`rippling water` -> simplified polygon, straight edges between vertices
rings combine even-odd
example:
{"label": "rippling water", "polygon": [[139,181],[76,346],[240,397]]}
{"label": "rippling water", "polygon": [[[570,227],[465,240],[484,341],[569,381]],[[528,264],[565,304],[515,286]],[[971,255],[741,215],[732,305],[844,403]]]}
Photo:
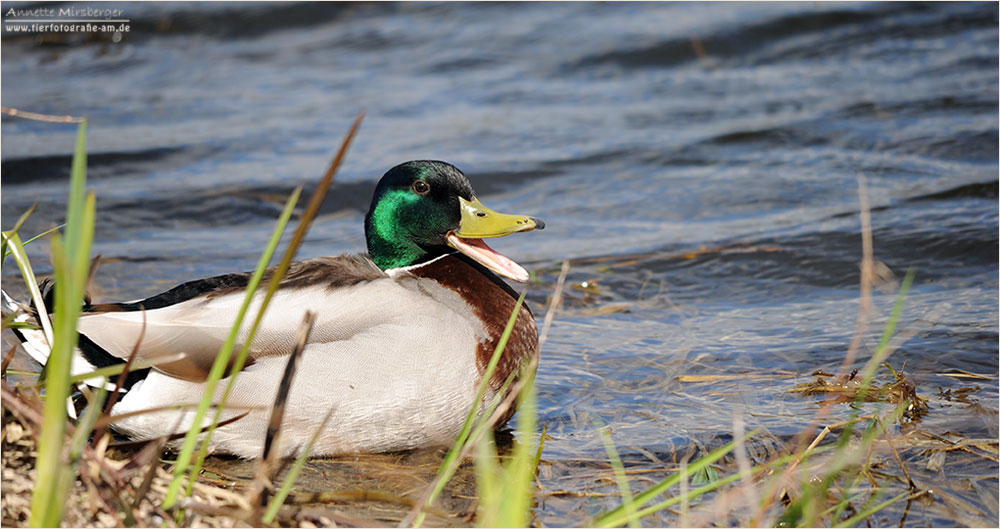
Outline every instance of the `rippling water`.
{"label": "rippling water", "polygon": [[[863,176],[871,202],[875,255],[898,279],[912,266],[917,275],[899,324],[905,339],[891,358],[932,401],[922,427],[974,438],[997,438],[998,304],[998,9],[996,3],[424,4],[118,4],[133,23],[121,42],[78,34],[46,39],[3,33],[2,105],[37,112],[88,116],[89,181],[99,197],[95,251],[107,259],[95,281],[103,298],[145,297],[186,279],[252,268],[285,198],[296,184],[317,180],[350,122],[362,108],[368,116],[300,257],[364,250],[362,219],[377,177],[397,162],[420,158],[444,159],[462,167],[485,202],[496,209],[538,214],[549,224],[545,231],[500,240],[494,245],[539,275],[528,296],[535,305],[544,305],[563,259],[573,260],[568,303],[555,320],[539,371],[542,422],[548,426],[543,485],[554,488],[584,460],[605,458],[591,418],[612,424],[614,441],[634,460],[667,456],[693,438],[712,446],[732,435],[735,415],[780,437],[798,432],[816,412],[816,401],[787,392],[817,369],[836,370],[856,329],[860,250],[858,181]],[[40,206],[21,231],[34,234],[62,220],[74,127],[2,117],[3,228],[37,200]],[[953,492],[995,520],[995,466],[992,479],[968,477]],[[548,502],[536,509],[539,523],[571,523],[575,508],[591,512],[606,504],[599,498]],[[896,295],[890,291],[875,295],[875,311],[861,355],[865,360],[877,341]],[[934,398],[938,391],[976,386],[970,404]],[[956,523],[943,514],[910,514],[910,525]],[[30,249],[38,273],[49,272],[44,241]],[[684,382],[690,375],[738,375],[712,384]],[[940,376],[955,369],[989,376],[986,382]],[[3,284],[14,284],[17,271],[7,265]]]}

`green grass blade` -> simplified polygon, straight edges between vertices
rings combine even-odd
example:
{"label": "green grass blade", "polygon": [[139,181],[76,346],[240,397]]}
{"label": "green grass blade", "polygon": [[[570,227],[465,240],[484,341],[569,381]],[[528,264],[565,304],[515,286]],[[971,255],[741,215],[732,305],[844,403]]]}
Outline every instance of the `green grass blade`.
{"label": "green grass blade", "polygon": [[[656,504],[638,510],[633,513],[631,518],[621,509],[616,509],[617,514],[613,511],[599,517],[594,522],[594,527],[618,527],[633,519],[637,520],[682,502],[689,502],[696,498],[742,479],[742,475],[738,472],[719,479],[701,487],[689,490],[687,494],[675,496]],[[760,465],[756,465],[749,470],[751,475],[766,470],[778,468],[797,459],[829,451],[831,447],[819,447],[802,454],[789,454]],[[679,471],[676,475],[680,478]]]}
{"label": "green grass blade", "polygon": [[[101,378],[109,379],[120,374],[124,369],[126,364],[122,363],[96,369],[87,373],[71,376],[69,381],[73,384],[84,382],[92,379]],[[130,369],[131,372],[151,367],[154,365],[180,360],[185,357],[181,354],[166,355],[134,361]]]}
{"label": "green grass blade", "polygon": [[13,321],[14,314],[12,314],[4,318],[1,324],[3,328],[17,329],[32,330],[39,330],[42,328],[35,324],[28,322]]}
{"label": "green grass blade", "polygon": [[875,506],[865,509],[848,519],[834,526],[835,527],[857,527],[861,521],[870,516],[884,509],[892,504],[907,498],[913,494],[912,492],[908,491],[900,494]]}
{"label": "green grass blade", "polygon": [[502,488],[503,480],[502,469],[497,462],[498,457],[492,431],[486,437],[475,444],[475,464],[476,486],[478,501],[476,522],[478,527],[502,527],[499,517],[503,493]]}
{"label": "green grass blade", "polygon": [[[252,325],[245,341],[233,363],[232,372],[223,394],[219,401],[211,424],[202,442],[194,464],[190,469],[187,494],[191,493],[195,477],[200,471],[208,454],[211,439],[220,420],[226,404],[240,372],[245,364],[253,339],[265,313],[266,304],[262,304]],[[287,201],[266,248],[259,261],[248,287],[249,292],[255,292],[262,280],[263,274],[275,251],[286,226],[301,195],[302,186],[295,189]],[[241,322],[245,319],[246,310],[241,310],[237,320]],[[272,284],[277,285],[273,278]],[[238,326],[233,327],[238,330]]]}
{"label": "green grass blade", "polygon": [[537,411],[536,407],[537,395],[532,373],[521,373],[528,379],[518,397],[520,400],[517,417],[517,443],[514,448],[510,461],[505,467],[506,480],[504,484],[505,493],[503,497],[504,501],[501,507],[500,527],[527,527],[531,517],[531,507],[534,494],[535,462],[536,446],[531,442],[537,434]]}
{"label": "green grass blade", "polygon": [[[348,148],[359,128],[364,115],[363,113],[356,118],[329,167],[315,189],[284,254],[281,261],[273,270],[268,289],[261,303],[258,315],[258,323],[288,269],[311,224],[324,200],[335,175],[346,154]],[[217,358],[210,373],[203,396],[191,428],[186,436],[174,470],[174,476],[170,484],[162,507],[170,508],[175,505],[180,488],[182,477],[191,462],[200,428],[216,386],[231,353],[233,345],[227,341],[228,348],[227,357],[223,363]],[[245,310],[241,310],[241,315],[234,324],[235,330],[241,327]],[[252,299],[254,292],[248,288],[247,300]],[[256,328],[250,328],[251,338]],[[211,381],[211,388],[207,387]],[[247,341],[252,342],[252,338]]]}
{"label": "green grass blade", "polygon": [[37,372],[32,372],[17,370],[9,369],[4,372],[8,375],[29,376],[37,376],[40,374]]}
{"label": "green grass blade", "polygon": [[603,443],[611,463],[615,479],[621,493],[624,511],[625,516],[628,518],[628,523],[630,527],[639,527],[638,520],[633,516],[636,510],[630,487],[618,452],[609,434],[604,426],[599,419],[595,417],[594,424],[598,432]]}
{"label": "green grass blade", "polygon": [[41,325],[47,341],[50,346],[53,342],[53,333],[52,324],[46,310],[42,296],[36,279],[29,260],[19,237],[17,233],[3,232],[2,237],[8,243],[8,247],[14,257],[16,263],[20,270],[26,286],[38,312]]}
{"label": "green grass blade", "polygon": [[[536,399],[532,373],[525,366],[520,374],[525,382],[518,396],[519,402],[517,425],[517,435],[518,441],[506,463],[497,464],[498,458],[493,433],[486,421],[481,421],[468,441],[476,450],[475,463],[479,504],[477,511],[477,525],[481,527],[526,527],[530,521],[536,464],[535,459],[537,450],[533,441],[537,425]],[[507,381],[513,380],[513,374]]]}
{"label": "green grass blade", "polygon": [[69,366],[74,343],[66,331],[68,319],[76,323],[71,306],[66,313],[58,302],[66,299],[69,286],[68,260],[61,238],[57,235],[52,238],[52,261],[56,271],[57,312],[54,319],[55,338],[48,361],[49,367],[46,382],[46,395],[43,411],[43,423],[39,437],[38,456],[36,462],[37,479],[32,497],[29,525],[33,527],[58,527],[61,522],[65,491],[60,489],[64,481],[62,475],[65,466],[61,456],[65,437],[67,417],[66,412],[66,401],[69,395]]}
{"label": "green grass blade", "polygon": [[41,238],[64,229],[66,225],[64,224],[59,224],[32,237],[27,240],[23,243],[25,246]]}
{"label": "green grass blade", "polygon": [[[539,440],[534,459],[533,463],[533,467],[537,470],[538,466],[539,466],[544,448],[546,436],[547,436],[547,425],[543,424],[541,433],[539,435]],[[537,414],[537,408],[536,410],[536,416]]]}
{"label": "green grass blade", "polygon": [[[19,218],[12,229],[8,230],[8,232],[14,234],[18,233],[23,224],[34,211],[38,204],[37,200],[33,205],[28,208]],[[5,238],[0,241],[0,265],[4,261],[9,254],[8,245]]]}
{"label": "green grass blade", "polygon": [[[26,246],[31,243],[43,237],[59,231],[65,227],[65,224],[60,224],[42,232],[30,238],[22,243],[22,246]],[[0,263],[9,255],[12,253],[8,245],[7,237],[5,236],[0,243],[2,247]],[[19,224],[12,229],[5,232],[3,234],[17,235]]]}
{"label": "green grass blade", "polygon": [[[526,296],[526,292],[522,292],[517,301],[505,328],[484,373],[475,398],[461,430],[446,455],[435,478],[434,485],[424,505],[431,505],[444,488],[458,467],[458,456],[464,448],[474,427],[482,401],[490,381],[511,333]],[[422,512],[416,515],[413,526],[420,527],[424,517]]]}
{"label": "green grass blade", "polygon": [[[273,255],[301,192],[301,185],[290,196],[267,245],[247,286],[245,295],[236,318],[225,343],[217,356],[206,381],[202,397],[196,410],[192,425],[186,436],[174,468],[174,475],[168,487],[168,492],[164,501],[164,508],[172,508],[180,491],[181,480],[193,456],[202,424],[214,397],[216,386],[224,374],[246,315],[259,287],[268,264]],[[219,414],[209,429],[214,431]],[[189,478],[189,487],[193,486],[194,474]],[[197,472],[198,465],[194,465],[192,473]],[[249,337],[245,343],[252,343]],[[263,304],[260,313],[266,308]],[[205,458],[198,458],[202,463]]]}
{"label": "green grass blade", "polygon": [[[680,481],[681,475],[677,472],[634,497],[634,506],[639,507],[645,505]],[[692,474],[717,461],[733,450],[739,441],[737,438],[725,445],[712,451],[688,466],[688,474]],[[595,522],[598,526],[605,527],[617,526],[627,521],[626,512],[627,508],[623,505],[598,516]],[[743,441],[759,433],[760,429],[757,429],[744,435]]]}
{"label": "green grass blade", "polygon": [[71,173],[70,196],[67,213],[66,245],[58,234],[52,237],[52,263],[56,279],[52,350],[47,363],[46,395],[36,464],[37,476],[34,492],[32,496],[29,524],[34,527],[58,527],[61,521],[65,499],[71,479],[67,478],[72,469],[62,458],[67,424],[66,405],[70,388],[70,363],[77,341],[76,322],[82,307],[82,299],[89,273],[89,252],[93,236],[96,200],[93,194],[85,193],[86,165],[85,141],[86,125],[85,119],[79,126]]}
{"label": "green grass blade", "polygon": [[873,379],[877,369],[885,359],[890,341],[895,332],[896,327],[901,314],[904,302],[915,276],[915,269],[910,268],[902,281],[896,300],[880,341],[872,357],[865,367],[860,388],[857,394],[857,402],[863,401]]}
{"label": "green grass blade", "polygon": [[[503,400],[503,397],[513,384],[515,377],[518,373],[512,372],[505,381],[497,393],[478,419],[474,421],[472,431],[468,436],[465,443],[466,446],[470,445],[486,438],[488,433],[492,432],[493,428],[489,423],[488,418],[492,416]],[[458,456],[461,457],[461,450]]]}
{"label": "green grass blade", "polygon": [[[67,254],[75,260],[85,248],[89,252],[89,245],[84,245],[84,210],[86,179],[86,166],[87,160],[86,147],[85,120],[79,125],[74,155],[72,160],[69,197],[68,201],[65,239]],[[77,267],[80,263],[74,263]]]}
{"label": "green grass blade", "polygon": [[99,388],[90,403],[86,411],[76,425],[76,429],[70,441],[69,454],[69,463],[68,468],[64,469],[59,478],[59,488],[64,491],[68,491],[76,477],[75,468],[93,430],[94,425],[102,410],[102,404],[106,396],[106,390]]}
{"label": "green grass blade", "polygon": [[334,410],[331,408],[320,425],[307,444],[302,450],[289,470],[280,488],[276,492],[269,505],[262,519],[264,523],[271,524],[284,502],[310,454],[314,444],[325,428]]}
{"label": "green grass blade", "polygon": [[70,453],[70,458],[71,462],[77,461],[82,453],[85,446],[103,409],[103,404],[108,391],[102,386],[96,389],[93,400],[88,404],[87,409],[76,425],[76,429],[71,440]]}

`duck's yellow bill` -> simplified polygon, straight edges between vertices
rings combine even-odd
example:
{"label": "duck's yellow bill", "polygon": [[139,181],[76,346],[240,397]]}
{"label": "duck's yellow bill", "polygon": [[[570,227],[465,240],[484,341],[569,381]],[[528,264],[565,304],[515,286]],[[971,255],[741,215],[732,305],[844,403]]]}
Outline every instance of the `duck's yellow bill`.
{"label": "duck's yellow bill", "polygon": [[461,212],[461,223],[458,235],[463,238],[482,238],[501,237],[517,232],[544,228],[544,223],[539,219],[521,215],[509,215],[496,212],[488,208],[475,198],[471,201],[459,197]]}
{"label": "duck's yellow bill", "polygon": [[461,209],[461,224],[459,230],[448,234],[447,239],[451,246],[496,273],[520,282],[528,281],[529,276],[526,269],[491,248],[481,239],[495,237],[501,237],[517,232],[544,228],[544,222],[539,219],[526,216],[502,214],[489,209],[476,198],[470,201],[460,197]]}

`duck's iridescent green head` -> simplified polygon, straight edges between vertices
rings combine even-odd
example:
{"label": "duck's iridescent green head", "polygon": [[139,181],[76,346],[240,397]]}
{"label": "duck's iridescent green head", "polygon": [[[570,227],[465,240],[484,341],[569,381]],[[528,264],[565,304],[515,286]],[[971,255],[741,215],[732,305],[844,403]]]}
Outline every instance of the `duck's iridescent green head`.
{"label": "duck's iridescent green head", "polygon": [[492,237],[500,237],[516,232],[544,228],[544,222],[528,216],[499,214],[480,204],[465,175],[452,165],[438,161],[410,161],[389,170],[378,183],[365,222],[368,251],[374,262],[383,270],[414,265],[457,250],[494,272],[518,281],[526,281],[529,275],[522,267],[491,249],[481,239]]}

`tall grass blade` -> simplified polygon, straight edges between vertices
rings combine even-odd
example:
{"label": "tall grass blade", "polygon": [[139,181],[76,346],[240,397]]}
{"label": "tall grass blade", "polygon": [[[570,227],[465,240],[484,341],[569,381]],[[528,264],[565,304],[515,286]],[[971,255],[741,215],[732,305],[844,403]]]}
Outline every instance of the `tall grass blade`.
{"label": "tall grass blade", "polygon": [[[74,375],[70,377],[70,382],[74,384],[84,382],[92,384],[96,386],[96,380],[104,378],[109,379],[124,372],[126,364],[122,363],[96,369],[90,372]],[[187,356],[183,353],[175,353],[146,358],[141,360],[134,361],[130,369],[133,371],[148,368],[158,364],[164,364],[180,360]]]}
{"label": "tall grass blade", "polygon": [[834,527],[857,527],[861,521],[889,506],[908,497],[914,497],[922,495],[924,493],[912,493],[908,491],[896,496],[877,505],[865,509],[848,519],[835,525]]}
{"label": "tall grass blade", "polygon": [[629,518],[628,523],[630,527],[639,527],[638,521],[634,518],[635,506],[630,487],[618,452],[607,430],[595,416],[594,422],[605,448],[612,466],[615,479],[621,493],[625,516]]}
{"label": "tall grass blade", "polygon": [[424,516],[420,509],[424,506],[430,506],[440,494],[458,467],[460,453],[465,449],[471,433],[476,423],[481,404],[489,383],[495,371],[523,304],[527,292],[522,292],[517,301],[504,330],[484,373],[475,398],[463,424],[462,429],[451,446],[440,466],[432,487],[425,500],[417,504],[407,517],[402,520],[401,525],[409,525],[412,520],[414,527],[419,527],[422,523]]}
{"label": "tall grass blade", "polygon": [[915,276],[915,268],[909,268],[902,282],[894,305],[879,343],[872,357],[866,365],[864,370],[860,389],[857,394],[857,401],[863,401],[870,387],[876,371],[885,359],[893,335],[901,315],[904,302]]}
{"label": "tall grass blade", "polygon": [[[545,444],[545,442],[547,435],[547,425],[543,424],[542,429],[539,435],[539,440],[533,462],[533,467],[537,470],[540,463]],[[536,416],[537,414],[537,408],[536,410]]]}
{"label": "tall grass blade", "polygon": [[[34,211],[38,204],[37,200],[21,215],[15,223],[14,227],[7,231],[12,234],[17,234],[25,221]],[[4,261],[9,254],[8,245],[5,237],[0,242],[0,265]]]}
{"label": "tall grass blade", "polygon": [[53,333],[52,324],[47,312],[36,278],[20,238],[17,233],[3,231],[2,236],[13,256],[35,306],[43,332],[49,346],[53,344]]}
{"label": "tall grass blade", "polygon": [[[181,478],[187,470],[196,446],[197,435],[201,433],[203,420],[212,402],[216,387],[229,363],[240,329],[269,263],[278,244],[300,194],[301,186],[293,191],[286,204],[273,231],[270,239],[248,283],[245,296],[227,339],[215,360],[205,383],[205,387],[191,426],[174,467],[174,476],[168,488],[168,492],[164,502],[164,508],[170,508],[174,503],[180,490]],[[206,433],[205,454],[211,433],[217,425],[222,408],[219,404],[217,415]],[[232,380],[242,367],[238,358],[231,371]],[[195,464],[192,469],[197,471],[201,464]],[[189,488],[193,486],[193,474],[189,482]],[[198,463],[204,462],[204,458],[199,456]]]}
{"label": "tall grass blade", "polygon": [[[211,439],[219,424],[229,396],[249,354],[250,346],[267,308],[272,291],[269,287],[268,293],[260,307],[243,345],[238,353],[230,371],[231,375],[217,406],[211,423],[202,442],[194,464],[190,469],[187,494],[190,494],[194,483],[194,478],[200,471],[208,454]],[[302,189],[300,185],[293,192],[286,203],[266,248],[262,255],[247,287],[247,294],[230,335],[232,342],[228,340],[224,346],[225,358],[228,361],[240,328],[255,294],[263,278],[263,274],[275,251],[286,226],[299,199]],[[273,277],[269,286],[275,288],[283,275]]]}
{"label": "tall grass blade", "polygon": [[69,450],[69,463],[60,476],[59,488],[63,491],[68,491],[76,477],[75,468],[92,432],[96,421],[102,410],[102,405],[108,392],[100,386],[89,402],[87,410],[77,423],[76,428],[70,441]]}
{"label": "tall grass blade", "polygon": [[[285,251],[279,264],[275,266],[255,320],[250,327],[243,347],[239,353],[233,369],[233,373],[220,400],[212,425],[204,439],[195,464],[191,469],[188,490],[189,495],[194,482],[193,478],[200,469],[207,455],[210,440],[240,371],[244,364],[254,337],[273,296],[277,291],[281,281],[288,270],[317,213],[325,198],[335,175],[346,154],[348,148],[359,128],[365,112],[361,112],[353,123],[333,160],[311,196],[309,202]],[[240,316],[236,324],[241,326],[244,316]],[[295,193],[295,202],[301,191],[300,187]]]}
{"label": "tall grass blade", "polygon": [[[354,121],[334,159],[316,188],[280,263],[274,268],[268,290],[262,301],[255,324],[250,329],[246,344],[251,344],[257,326],[261,320],[272,296],[277,290],[278,285],[290,266],[295,254],[324,199],[335,174],[346,154],[348,148],[359,127],[364,114],[362,113]],[[229,359],[235,340],[235,331],[222,349],[228,349],[224,362],[222,350],[214,365],[206,384],[206,388],[190,430],[186,437],[174,469],[174,476],[170,484],[162,507],[171,508],[176,504],[182,477],[190,465],[199,433],[199,425],[201,425],[213,396],[215,388]],[[241,314],[234,323],[233,329],[237,331],[241,328],[246,311],[241,308]],[[255,293],[255,290],[249,287],[244,303],[247,308]],[[192,478],[199,467],[195,465],[192,470]],[[210,435],[206,435],[205,447],[210,439]],[[224,403],[220,402],[219,409],[224,408]]]}
{"label": "tall grass blade", "polygon": [[86,178],[86,120],[79,125],[70,178],[70,198],[67,210],[66,242],[56,234],[52,239],[52,262],[56,279],[55,292],[56,311],[53,320],[52,350],[47,363],[46,396],[36,464],[37,478],[31,504],[30,525],[34,527],[57,527],[60,523],[70,480],[65,476],[73,471],[63,457],[67,420],[66,405],[69,394],[71,357],[77,342],[76,322],[80,312],[89,270],[89,252],[93,237],[96,202],[94,194],[85,192]]}
{"label": "tall grass blade", "polygon": [[334,410],[332,407],[327,413],[319,427],[297,457],[293,465],[286,475],[285,479],[280,487],[276,492],[269,505],[262,519],[263,522],[268,524],[272,523],[280,508],[283,504],[310,454],[314,444],[324,430]]}
{"label": "tall grass blade", "polygon": [[77,423],[71,442],[70,449],[70,462],[77,462],[84,449],[91,434],[94,430],[98,418],[102,412],[102,406],[107,395],[107,390],[102,385],[97,387],[93,396],[86,410],[83,415]]}
{"label": "tall grass blade", "polygon": [[478,499],[477,516],[477,527],[501,527],[499,520],[499,514],[503,493],[502,489],[503,483],[502,470],[497,463],[497,454],[494,438],[491,431],[486,438],[475,444],[475,453],[476,461],[475,465],[476,487]]}
{"label": "tall grass blade", "polygon": [[[89,252],[93,235],[95,208],[87,204],[86,193],[86,167],[87,161],[86,144],[85,121],[79,125],[75,152],[72,161],[69,195],[65,233],[65,239],[67,254],[72,260],[71,265],[78,278],[85,279],[88,275],[90,265]],[[86,285],[79,285],[81,291]]]}
{"label": "tall grass blade", "polygon": [[306,346],[316,320],[316,313],[307,310],[298,332],[294,349],[288,358],[286,365],[274,402],[266,434],[262,457],[266,462],[276,462],[280,453],[281,427],[286,408],[288,397],[301,356]]}
{"label": "tall grass blade", "polygon": [[517,443],[514,448],[510,461],[504,468],[506,477],[504,500],[501,506],[500,527],[527,527],[531,518],[531,507],[534,494],[535,463],[536,443],[531,442],[537,437],[537,411],[536,406],[537,396],[534,381],[534,372],[524,372],[521,376],[528,379],[519,396],[520,400],[517,417]]}
{"label": "tall grass blade", "polygon": [[23,245],[26,246],[31,243],[41,238],[64,229],[66,225],[64,224],[59,224],[32,237],[23,242]]}
{"label": "tall grass blade", "polygon": [[307,310],[297,332],[294,348],[288,359],[271,409],[271,413],[267,427],[261,459],[257,463],[256,475],[251,486],[250,502],[254,511],[254,516],[260,517],[260,508],[265,505],[270,483],[274,476],[280,459],[281,451],[282,432],[281,428],[286,409],[288,397],[301,356],[308,343],[309,338],[316,320],[316,315],[312,310]]}
{"label": "tall grass blade", "polygon": [[536,464],[536,444],[530,441],[535,438],[537,423],[536,401],[532,370],[534,366],[524,366],[521,375],[526,380],[518,396],[519,404],[516,429],[518,441],[507,461],[501,464],[497,464],[498,456],[493,433],[488,424],[481,423],[468,442],[474,445],[479,506],[477,510],[477,525],[481,527],[526,527],[530,520]]}

